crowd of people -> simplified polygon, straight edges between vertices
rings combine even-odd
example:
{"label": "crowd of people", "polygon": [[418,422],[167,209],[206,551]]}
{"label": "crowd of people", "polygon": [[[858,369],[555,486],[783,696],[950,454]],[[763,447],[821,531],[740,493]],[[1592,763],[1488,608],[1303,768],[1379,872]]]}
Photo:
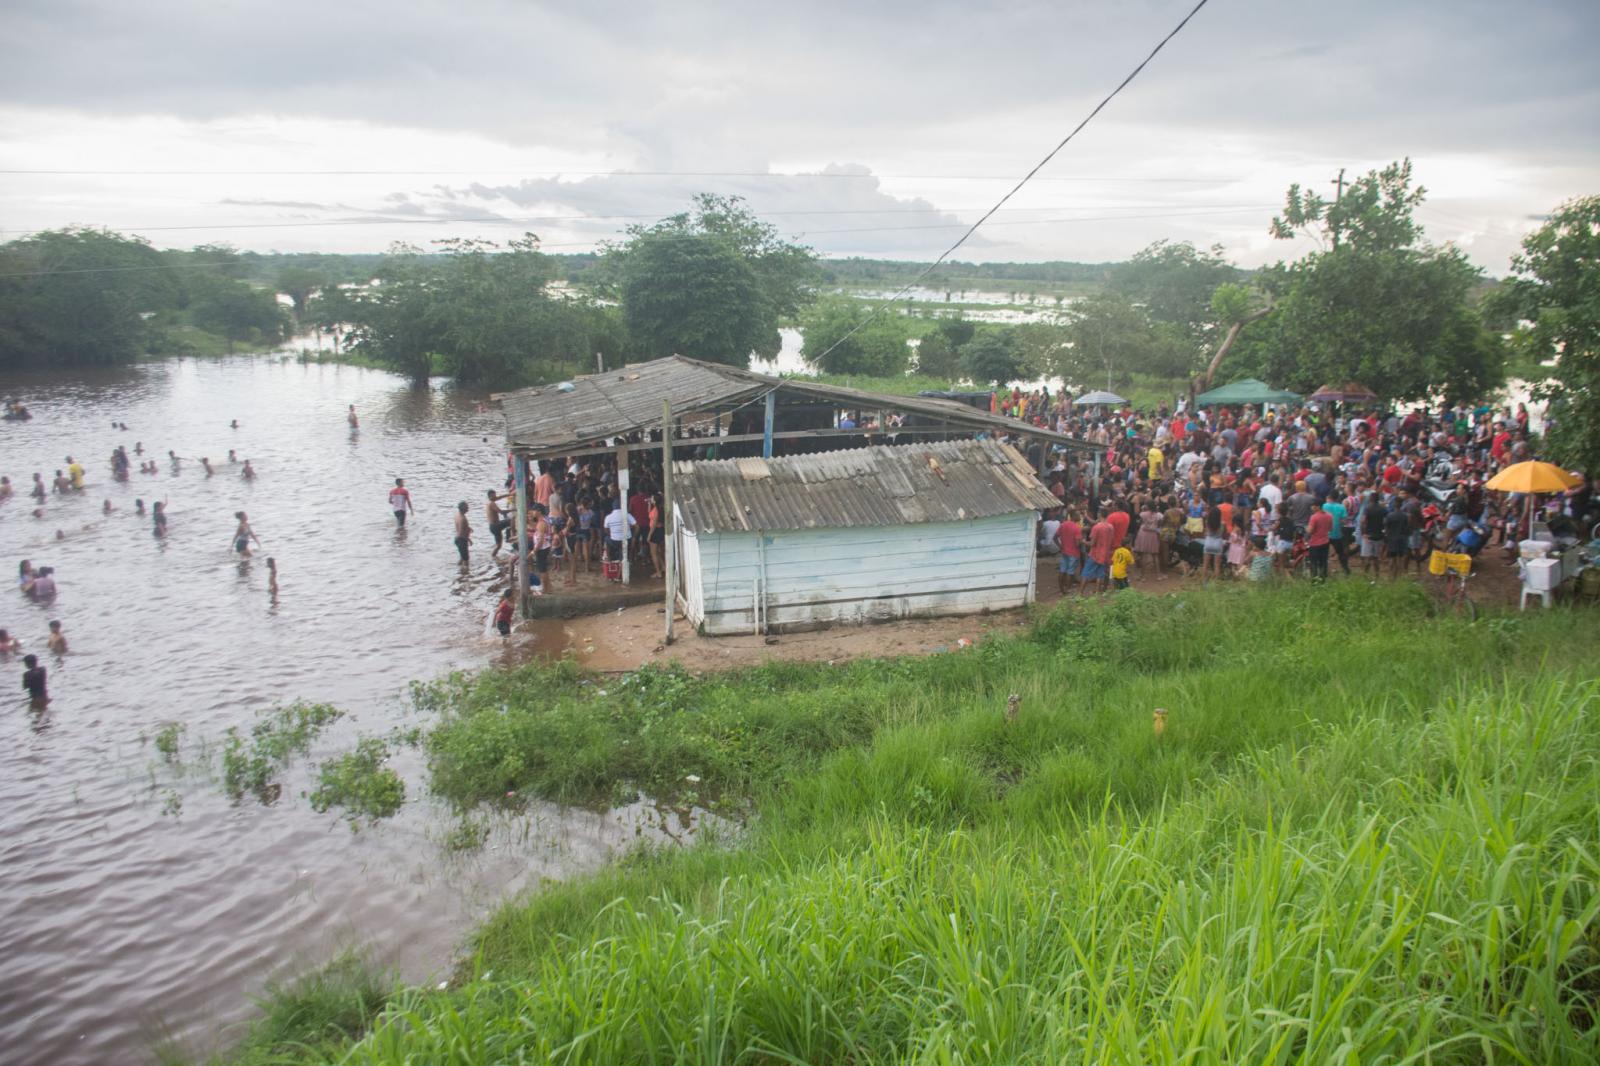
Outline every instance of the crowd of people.
{"label": "crowd of people", "polygon": [[1538,456],[1525,404],[1513,409],[1460,405],[1406,411],[1344,410],[1323,406],[1137,411],[1130,408],[1078,410],[1062,397],[1016,391],[1000,400],[999,409],[1088,442],[1096,447],[1046,455],[1044,480],[1062,505],[1041,521],[1040,550],[1059,556],[1060,590],[1096,591],[1127,580],[1128,568],[1197,572],[1207,579],[1301,574],[1321,581],[1333,572],[1393,579],[1426,565],[1433,549],[1472,556],[1497,543],[1512,547],[1530,534],[1530,523],[1545,522],[1553,535],[1588,540],[1600,514],[1592,480],[1575,471],[1578,486],[1529,508],[1523,496],[1485,491],[1485,483],[1500,469]]}
{"label": "crowd of people", "polygon": [[[602,572],[609,580],[620,580],[620,566],[626,553],[630,566],[648,567],[651,579],[663,577],[666,524],[660,487],[660,457],[651,450],[634,453],[629,467],[630,487],[624,495],[614,455],[541,460],[530,465],[527,487],[527,571],[531,594],[540,595],[559,582],[570,588],[578,584],[580,573]],[[496,558],[504,548],[517,552],[514,474],[508,473],[504,488],[486,488],[483,515]],[[454,523],[454,541],[462,564],[468,563],[474,539],[469,502],[458,502]],[[389,496],[397,523],[403,524],[410,497],[398,478]]]}
{"label": "crowd of people", "polygon": [[[28,494],[35,505],[30,514],[38,520],[48,517],[47,504],[53,499],[85,494],[88,490],[87,471],[71,454],[47,484],[41,472],[34,472]],[[54,568],[24,559],[18,563],[17,589],[27,599],[45,605],[53,604],[57,593]],[[127,482],[133,477],[134,457],[138,457],[138,474],[157,475],[160,471],[158,459],[144,459],[144,443],[136,441],[131,450],[120,444],[110,452],[109,463],[112,480]],[[23,688],[36,708],[48,703],[48,670],[33,653],[24,656]],[[153,500],[148,509],[142,496],[134,501],[135,513],[142,518],[149,513],[153,537],[166,537],[169,527],[168,500]],[[260,547],[260,540],[251,527],[245,511],[234,512],[236,525],[231,542],[232,551],[242,558],[250,557],[252,545]],[[68,646],[60,620],[50,620],[45,647],[56,656],[66,654]],[[227,450],[226,466],[239,468],[240,480],[254,481],[257,474],[249,458],[241,460],[234,449]],[[0,628],[0,658],[7,658],[22,650],[21,639]],[[16,492],[9,476],[0,475],[0,503],[8,503]],[[276,561],[268,558],[269,594],[275,604],[278,591]],[[180,474],[184,459],[169,449],[167,456],[172,476]],[[219,473],[208,456],[197,460],[208,478]],[[102,502],[101,513],[110,515],[117,508],[109,497]],[[8,411],[27,411],[18,400],[8,401]],[[113,421],[112,429],[127,432],[127,424]],[[65,540],[65,529],[56,529],[55,539]],[[231,421],[230,428],[239,429],[238,420]]]}

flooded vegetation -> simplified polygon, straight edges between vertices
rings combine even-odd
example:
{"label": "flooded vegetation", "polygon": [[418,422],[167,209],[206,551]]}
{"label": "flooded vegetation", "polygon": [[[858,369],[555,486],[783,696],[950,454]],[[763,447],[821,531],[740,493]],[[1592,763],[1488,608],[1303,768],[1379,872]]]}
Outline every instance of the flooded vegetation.
{"label": "flooded vegetation", "polygon": [[[0,504],[0,557],[55,567],[58,593],[44,604],[10,590],[0,623],[49,666],[51,703],[32,711],[11,672],[0,721],[0,947],[0,1043],[12,1061],[105,1062],[140,1054],[164,1034],[193,1051],[225,1045],[266,985],[319,969],[346,947],[367,946],[373,967],[416,981],[449,971],[460,937],[510,890],[597,866],[641,840],[666,839],[658,809],[630,794],[622,810],[573,809],[542,802],[466,818],[426,793],[425,754],[409,743],[422,720],[409,697],[408,682],[524,658],[540,649],[490,634],[489,613],[507,576],[485,549],[459,567],[446,516],[459,498],[475,500],[504,477],[499,416],[479,410],[478,397],[436,387],[418,392],[386,372],[273,357],[147,363],[126,369],[8,376],[4,387],[27,396],[34,419],[4,426],[4,469],[15,480],[82,461],[86,490],[48,498],[38,519],[20,497]],[[416,499],[416,520],[397,531],[384,495],[394,476],[404,476]],[[245,510],[263,545],[242,559],[230,550],[236,511]],[[71,650],[56,656],[44,647],[48,619],[64,620]],[[136,460],[127,481],[113,480],[109,456],[120,445]],[[153,535],[149,508],[164,500],[167,535]],[[350,403],[361,413],[359,433],[345,422]],[[268,556],[279,574],[277,595],[269,589]],[[240,477],[247,458],[259,476]],[[159,473],[137,472],[152,457]],[[674,813],[665,829],[684,833]]]}
{"label": "flooded vegetation", "polygon": [[[508,903],[475,934],[472,954],[452,981],[397,990],[332,1039],[321,1012],[305,1030],[283,1024],[288,1007],[327,988],[322,977],[271,1006],[240,1061],[863,1061],[1180,1061],[1200,1047],[1229,1062],[1436,1058],[1459,1046],[1539,1062],[1593,1061],[1597,1047],[1593,796],[1599,763],[1592,613],[1543,612],[1476,623],[1438,615],[1421,587],[1344,584],[1212,587],[1172,597],[1123,592],[1101,606],[1065,601],[1023,633],[932,658],[767,667],[695,682],[662,670],[639,676],[635,693],[593,699],[576,673],[555,703],[586,707],[530,721],[510,690],[535,676],[498,675],[438,690],[447,707],[434,734],[488,775],[462,779],[464,797],[512,784],[559,794],[604,791],[614,765],[636,780],[695,766],[699,787],[752,800],[759,814],[733,842],[712,834],[691,848],[647,851]],[[1537,678],[1506,672],[1529,649],[1539,649]]]}

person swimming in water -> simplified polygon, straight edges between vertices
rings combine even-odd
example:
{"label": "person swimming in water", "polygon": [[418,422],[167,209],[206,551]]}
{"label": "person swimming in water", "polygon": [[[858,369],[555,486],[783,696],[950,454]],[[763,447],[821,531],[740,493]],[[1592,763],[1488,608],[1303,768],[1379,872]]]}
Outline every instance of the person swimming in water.
{"label": "person swimming in water", "polygon": [[214,472],[209,461],[209,457],[201,457],[199,461],[201,462],[207,477],[213,476]]}
{"label": "person swimming in water", "polygon": [[347,422],[349,426],[353,430],[359,430],[359,420],[354,405],[350,404],[348,407]]}
{"label": "person swimming in water", "polygon": [[268,557],[266,561],[268,569],[268,587],[269,597],[272,602],[276,603],[279,590],[277,565],[274,557]]}
{"label": "person swimming in water", "polygon": [[231,465],[239,462],[238,458],[237,458],[235,449],[230,448],[228,452],[227,462]]}
{"label": "person swimming in water", "polygon": [[58,620],[52,620],[48,623],[49,633],[47,644],[49,650],[59,655],[68,652],[68,643],[62,631],[62,623]]}
{"label": "person swimming in water", "polygon": [[249,459],[245,459],[241,473],[241,478],[247,481],[254,480],[257,475]]}
{"label": "person swimming in water", "polygon": [[250,543],[253,539],[257,546],[261,546],[259,538],[250,526],[245,511],[235,512],[234,516],[238,521],[238,525],[234,533],[232,543],[233,551],[244,557],[248,557],[250,553]]}
{"label": "person swimming in water", "polygon": [[153,534],[157,537],[161,537],[166,534],[168,526],[168,517],[166,511],[166,500],[153,502],[152,507],[152,518]]}

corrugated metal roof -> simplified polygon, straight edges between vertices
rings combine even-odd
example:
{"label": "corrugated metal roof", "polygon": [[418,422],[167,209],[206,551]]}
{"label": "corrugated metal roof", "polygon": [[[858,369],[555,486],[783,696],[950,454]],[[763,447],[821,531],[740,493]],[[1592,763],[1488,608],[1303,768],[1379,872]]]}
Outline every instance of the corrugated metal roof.
{"label": "corrugated metal roof", "polygon": [[514,446],[534,450],[581,446],[594,441],[660,426],[663,399],[670,401],[675,412],[684,414],[763,393],[769,384],[740,377],[730,368],[674,357],[624,367],[620,370],[574,378],[567,391],[554,384],[519,390],[502,396],[508,441]]}
{"label": "corrugated metal roof", "polygon": [[965,520],[1051,508],[1059,505],[1016,450],[992,440],[880,446],[777,458],[674,462],[674,497],[685,527],[693,532],[811,529],[892,525]]}
{"label": "corrugated metal roof", "polygon": [[567,390],[554,384],[519,390],[501,396],[510,447],[543,454],[563,454],[562,449],[579,449],[596,441],[659,427],[663,398],[670,401],[675,416],[681,417],[755,399],[776,388],[783,395],[831,401],[842,407],[876,408],[923,415],[948,422],[953,429],[981,429],[1013,434],[1026,433],[1058,443],[1098,450],[1094,445],[950,400],[880,394],[801,379],[771,377],[746,370],[674,356],[604,373],[573,378]]}

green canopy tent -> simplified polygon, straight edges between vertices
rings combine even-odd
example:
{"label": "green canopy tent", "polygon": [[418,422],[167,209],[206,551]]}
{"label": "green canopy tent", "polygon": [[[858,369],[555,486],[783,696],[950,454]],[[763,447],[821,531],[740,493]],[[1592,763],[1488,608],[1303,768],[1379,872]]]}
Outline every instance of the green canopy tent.
{"label": "green canopy tent", "polygon": [[1302,398],[1299,394],[1271,388],[1257,379],[1247,378],[1208,391],[1196,397],[1195,406],[1283,404],[1299,403]]}

